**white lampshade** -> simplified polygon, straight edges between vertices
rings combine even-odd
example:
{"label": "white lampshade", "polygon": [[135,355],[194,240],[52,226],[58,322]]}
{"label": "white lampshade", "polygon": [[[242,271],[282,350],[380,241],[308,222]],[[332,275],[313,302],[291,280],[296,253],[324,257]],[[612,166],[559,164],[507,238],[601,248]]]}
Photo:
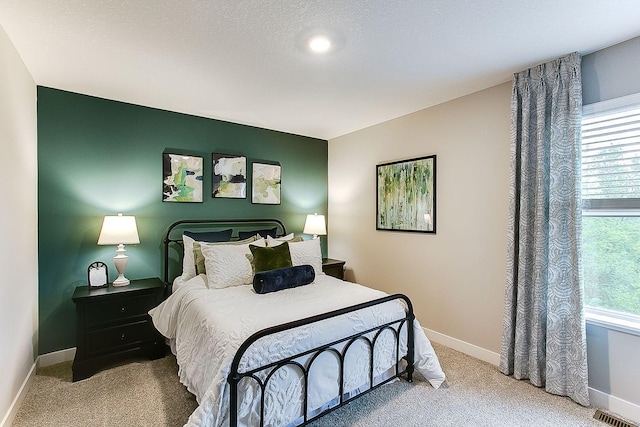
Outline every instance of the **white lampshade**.
{"label": "white lampshade", "polygon": [[313,234],[315,239],[319,235],[327,235],[326,229],[325,216],[316,214],[309,214],[306,218],[305,225],[302,233],[309,234]]}
{"label": "white lampshade", "polygon": [[124,244],[140,244],[135,218],[134,216],[124,216],[120,213],[116,216],[105,216],[98,241],[98,245],[118,245],[114,259],[114,263],[119,274],[118,278],[113,283],[114,286],[126,286],[131,282],[123,276],[128,261],[128,257],[125,253]]}
{"label": "white lampshade", "polygon": [[116,216],[105,216],[103,222],[102,228],[98,240],[98,245],[140,244],[136,223],[134,216],[124,216],[120,213]]}

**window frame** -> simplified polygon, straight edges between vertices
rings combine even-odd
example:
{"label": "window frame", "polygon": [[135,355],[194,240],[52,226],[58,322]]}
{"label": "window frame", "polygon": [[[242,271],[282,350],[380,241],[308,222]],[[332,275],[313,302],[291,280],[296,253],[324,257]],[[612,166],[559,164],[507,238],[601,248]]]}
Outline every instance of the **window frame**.
{"label": "window frame", "polygon": [[[592,306],[587,306],[585,302],[585,316],[587,324],[593,325],[628,334],[640,336],[640,316]],[[640,216],[640,198],[622,198],[618,199],[582,199],[582,216],[616,216],[631,217]],[[582,116],[591,117],[606,113],[613,110],[618,110],[626,108],[637,108],[640,104],[640,93],[583,106]]]}

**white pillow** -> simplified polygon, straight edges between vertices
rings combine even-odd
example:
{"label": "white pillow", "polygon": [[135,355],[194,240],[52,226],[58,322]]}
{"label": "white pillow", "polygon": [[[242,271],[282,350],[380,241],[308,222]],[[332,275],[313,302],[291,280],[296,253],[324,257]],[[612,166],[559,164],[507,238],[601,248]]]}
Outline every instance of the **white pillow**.
{"label": "white pillow", "polygon": [[288,234],[288,235],[276,238],[270,237],[272,236],[267,236],[267,246],[272,247],[274,247],[279,245],[286,241],[287,242],[291,243],[292,242],[298,242],[303,241],[302,237],[295,237],[293,233]]}
{"label": "white pillow", "polygon": [[322,256],[320,243],[320,239],[312,239],[299,242],[288,242],[293,266],[306,265],[311,265],[314,269],[316,275],[322,274]]}
{"label": "white pillow", "polygon": [[183,234],[182,239],[183,239],[184,253],[182,265],[183,265],[182,280],[186,281],[196,276],[195,259],[194,260],[193,243],[196,241],[192,238]]}
{"label": "white pillow", "polygon": [[280,242],[292,240],[294,237],[294,233],[290,233],[290,234],[283,236],[275,238],[268,235],[267,237],[267,241],[278,241]]}
{"label": "white pillow", "polygon": [[[247,284],[251,284],[253,279],[253,273],[251,264],[247,255],[251,255],[249,244],[244,244],[240,245],[201,245],[202,253],[205,259],[205,264],[207,275],[207,284],[210,289],[220,289],[232,286],[237,286]],[[266,243],[265,239],[260,239],[250,244],[255,246],[265,247]]]}
{"label": "white pillow", "polygon": [[255,235],[243,240],[236,241],[222,242],[194,242],[193,247],[193,254],[194,258],[195,268],[196,275],[206,273],[206,267],[204,257],[201,249],[202,245],[212,245],[216,246],[221,245],[239,245],[252,243],[261,238],[259,235]]}
{"label": "white pillow", "polygon": [[[184,282],[196,276],[197,275],[196,262],[194,252],[194,247],[195,239],[183,234],[182,237],[184,250],[183,261],[183,271],[180,279]],[[257,235],[243,241],[217,242],[212,243],[200,242],[198,243],[217,244],[219,245],[224,244],[240,244],[245,242],[258,240],[261,236]]]}

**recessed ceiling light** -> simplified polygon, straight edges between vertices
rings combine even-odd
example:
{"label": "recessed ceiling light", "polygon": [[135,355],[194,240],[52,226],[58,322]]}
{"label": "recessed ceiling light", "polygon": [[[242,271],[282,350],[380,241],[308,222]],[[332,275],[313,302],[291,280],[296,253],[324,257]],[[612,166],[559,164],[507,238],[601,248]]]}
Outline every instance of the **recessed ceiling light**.
{"label": "recessed ceiling light", "polygon": [[311,50],[316,53],[324,53],[328,51],[331,46],[331,42],[327,35],[318,34],[318,35],[311,36],[308,40],[308,45]]}

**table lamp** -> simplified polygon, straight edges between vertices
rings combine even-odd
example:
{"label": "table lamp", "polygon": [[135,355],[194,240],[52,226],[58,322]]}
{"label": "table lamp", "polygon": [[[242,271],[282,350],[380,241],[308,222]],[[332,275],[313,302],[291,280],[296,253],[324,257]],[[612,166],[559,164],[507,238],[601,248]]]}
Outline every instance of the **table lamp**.
{"label": "table lamp", "polygon": [[128,257],[125,253],[124,244],[136,244],[140,243],[134,216],[124,216],[120,213],[116,216],[105,216],[102,226],[98,241],[98,245],[117,245],[116,255],[114,258],[114,264],[119,275],[117,279],[113,282],[113,286],[125,286],[131,282],[123,276],[128,261]]}
{"label": "table lamp", "polygon": [[325,235],[327,234],[326,230],[325,215],[312,214],[307,215],[303,231],[304,234],[312,234],[314,239],[318,238],[319,235]]}

